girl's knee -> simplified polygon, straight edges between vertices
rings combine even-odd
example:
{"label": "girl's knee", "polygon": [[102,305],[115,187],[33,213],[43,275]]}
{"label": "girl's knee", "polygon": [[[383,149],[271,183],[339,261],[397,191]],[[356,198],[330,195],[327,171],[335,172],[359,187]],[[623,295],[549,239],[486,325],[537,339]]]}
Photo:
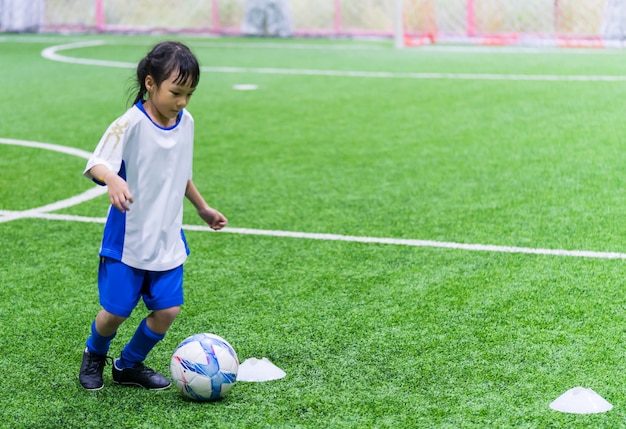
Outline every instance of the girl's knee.
{"label": "girl's knee", "polygon": [[165,309],[154,311],[154,314],[161,318],[172,321],[179,315],[180,311],[180,306],[174,306],[176,307],[172,307]]}
{"label": "girl's knee", "polygon": [[96,328],[99,333],[106,336],[110,335],[115,332],[120,325],[128,318],[116,315],[111,313],[106,310],[102,309],[96,317]]}
{"label": "girl's knee", "polygon": [[156,332],[161,333],[165,333],[169,328],[173,322],[180,312],[180,306],[177,306],[168,308],[154,311],[148,316],[149,327]]}

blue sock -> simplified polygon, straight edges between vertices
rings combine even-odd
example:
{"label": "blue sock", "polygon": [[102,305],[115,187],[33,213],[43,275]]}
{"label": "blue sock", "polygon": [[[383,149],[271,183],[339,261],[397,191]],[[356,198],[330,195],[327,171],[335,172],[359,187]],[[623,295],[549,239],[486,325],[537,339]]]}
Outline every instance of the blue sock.
{"label": "blue sock", "polygon": [[115,337],[116,333],[110,336],[106,337],[99,334],[96,329],[96,324],[94,320],[91,326],[91,335],[88,339],[86,343],[87,348],[90,352],[95,353],[101,355],[107,355],[112,339]]}
{"label": "blue sock", "polygon": [[129,343],[123,349],[119,360],[117,363],[118,369],[122,369],[127,367],[131,367],[138,363],[143,362],[149,353],[157,343],[166,336],[163,334],[158,334],[154,332],[148,327],[146,319],[143,319]]}

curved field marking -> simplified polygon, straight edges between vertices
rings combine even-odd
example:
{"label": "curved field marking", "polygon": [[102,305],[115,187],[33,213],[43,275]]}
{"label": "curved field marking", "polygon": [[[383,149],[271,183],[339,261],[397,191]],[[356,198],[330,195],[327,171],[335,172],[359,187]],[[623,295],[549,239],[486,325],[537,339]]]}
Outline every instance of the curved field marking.
{"label": "curved field marking", "polygon": [[[22,211],[4,211],[0,212],[0,223],[28,217],[36,217],[41,214],[62,209],[73,206],[97,197],[107,192],[106,188],[98,186],[73,197],[35,208]],[[74,148],[47,143],[0,138],[0,144],[37,148],[59,152],[87,159],[92,155],[89,152]]]}
{"label": "curved field marking", "polygon": [[84,59],[64,56],[57,53],[61,51],[80,48],[105,45],[106,41],[96,40],[94,41],[77,42],[49,47],[41,51],[41,56],[52,61],[74,64],[90,65],[120,68],[135,68],[136,64],[132,63],[113,61],[90,59]]}
{"label": "curved field marking", "polygon": [[[425,247],[488,252],[515,253],[554,256],[588,258],[611,259],[626,259],[626,253],[532,248],[447,242],[427,240],[385,238],[377,237],[351,236],[335,234],[326,234],[242,228],[234,228],[226,227],[221,232],[239,234],[333,241],[394,245],[418,247]],[[12,211],[0,210],[0,223],[23,218],[36,218],[54,220],[95,223],[104,223],[107,218],[56,214],[50,212],[76,205],[99,196],[107,192],[106,187],[98,186],[76,196],[40,207],[23,211]],[[68,154],[88,159],[92,154],[79,149],[46,143],[0,138],[0,144],[39,148]],[[214,232],[209,226],[190,225],[183,225],[184,230]]]}
{"label": "curved field marking", "polygon": [[92,154],[89,152],[76,148],[59,145],[48,143],[37,142],[12,139],[4,138],[0,138],[0,144],[13,145],[18,146],[38,148],[46,150],[54,151],[68,154],[86,159],[90,158]]}
{"label": "curved field marking", "polygon": [[[513,81],[554,81],[577,82],[621,82],[626,81],[626,76],[596,75],[541,75],[519,74],[490,74],[468,73],[426,73],[351,71],[278,68],[217,67],[206,67],[201,67],[202,72],[224,73],[270,74],[281,75],[316,76],[360,78],[409,79],[470,80]],[[124,62],[77,58],[57,54],[61,51],[86,47],[106,45],[106,41],[96,40],[58,45],[46,48],[40,53],[44,58],[54,61],[75,64],[123,68],[135,68],[137,64]]]}

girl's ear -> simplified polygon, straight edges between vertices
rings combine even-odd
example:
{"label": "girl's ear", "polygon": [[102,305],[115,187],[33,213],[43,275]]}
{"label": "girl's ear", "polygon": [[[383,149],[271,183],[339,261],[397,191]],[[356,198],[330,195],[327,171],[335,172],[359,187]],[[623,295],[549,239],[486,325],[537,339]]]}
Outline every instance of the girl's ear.
{"label": "girl's ear", "polygon": [[153,78],[151,75],[147,75],[144,82],[146,88],[148,92],[150,92],[154,90],[156,86]]}

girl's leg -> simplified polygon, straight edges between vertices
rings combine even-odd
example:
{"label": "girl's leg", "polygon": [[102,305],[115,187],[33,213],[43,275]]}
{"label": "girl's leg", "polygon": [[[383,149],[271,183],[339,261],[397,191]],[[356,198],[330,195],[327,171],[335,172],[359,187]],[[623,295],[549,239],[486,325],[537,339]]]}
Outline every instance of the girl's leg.
{"label": "girl's leg", "polygon": [[101,256],[98,272],[98,284],[99,296],[102,309],[97,315],[91,326],[91,334],[87,341],[79,374],[80,383],[87,390],[97,390],[103,387],[102,373],[107,360],[107,355],[111,342],[115,336],[118,328],[132,312],[141,296],[141,290],[144,279],[144,272],[128,266],[119,261]]}
{"label": "girl's leg", "polygon": [[119,369],[126,367],[131,367],[138,363],[143,362],[149,353],[159,341],[163,339],[167,331],[180,311],[180,306],[154,311],[141,322],[130,342],[126,345],[122,351],[119,363]]}
{"label": "girl's leg", "polygon": [[82,386],[88,390],[100,390],[104,385],[102,377],[103,369],[107,360],[107,354],[112,340],[115,336],[117,329],[123,322],[127,318],[114,315],[103,309],[99,312],[91,326],[91,335],[87,340],[79,374],[79,380]]}
{"label": "girl's leg", "polygon": [[147,367],[143,363],[149,353],[165,335],[180,311],[180,306],[184,303],[182,286],[183,274],[183,267],[181,265],[173,269],[162,272],[146,272],[141,293],[147,308],[152,311],[140,324],[130,341],[123,349],[120,358],[114,362],[113,371],[113,378],[116,383],[138,385],[150,389],[164,389],[170,387],[170,382],[166,377]]}
{"label": "girl's leg", "polygon": [[109,349],[110,343],[115,336],[118,328],[127,318],[114,315],[103,309],[102,309],[96,317],[91,327],[91,334],[86,343],[88,351],[101,355],[106,355]]}
{"label": "girl's leg", "polygon": [[130,341],[122,351],[120,359],[115,360],[113,370],[113,378],[115,382],[125,385],[138,385],[148,389],[158,390],[168,388],[172,383],[164,376],[142,364],[144,360],[157,343],[163,339],[167,330],[171,325],[181,308],[177,306],[166,309],[153,311],[149,316],[143,319]]}

